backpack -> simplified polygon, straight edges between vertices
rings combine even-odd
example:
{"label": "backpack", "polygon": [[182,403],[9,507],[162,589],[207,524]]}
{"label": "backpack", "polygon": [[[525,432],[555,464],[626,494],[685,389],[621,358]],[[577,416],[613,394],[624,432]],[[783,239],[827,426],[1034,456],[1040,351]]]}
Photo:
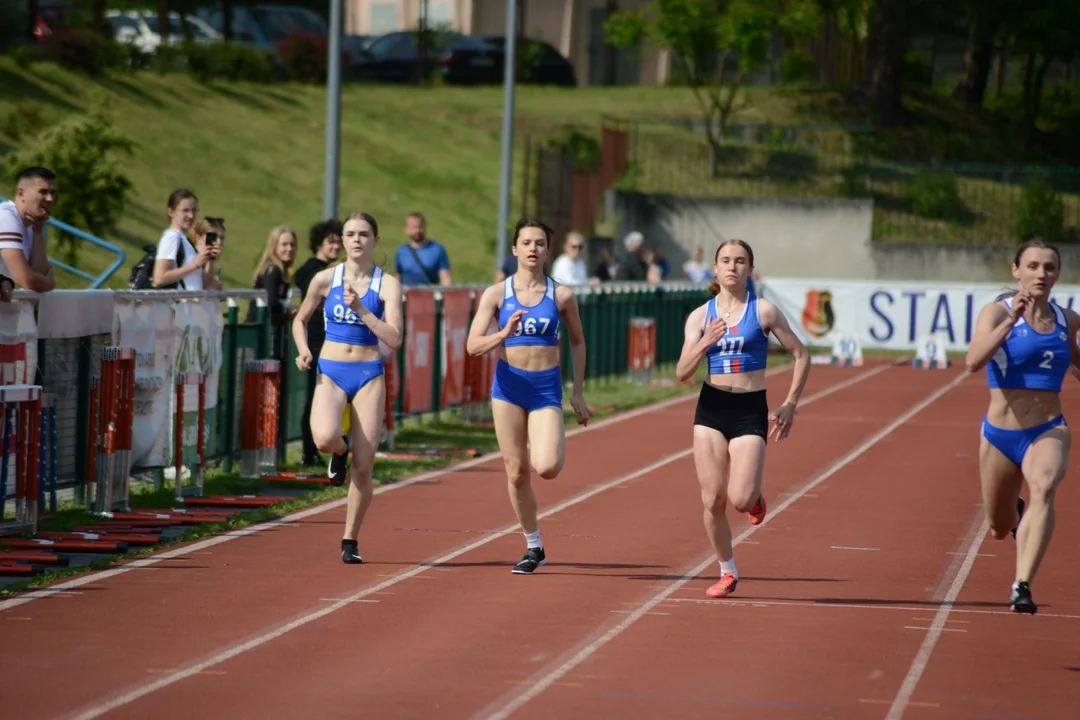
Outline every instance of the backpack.
{"label": "backpack", "polygon": [[[132,268],[129,279],[129,287],[133,290],[156,290],[177,289],[178,283],[158,288],[153,285],[153,269],[156,258],[157,246],[148,244],[143,246],[145,254]],[[183,266],[185,254],[183,243],[179,243],[176,267]]]}

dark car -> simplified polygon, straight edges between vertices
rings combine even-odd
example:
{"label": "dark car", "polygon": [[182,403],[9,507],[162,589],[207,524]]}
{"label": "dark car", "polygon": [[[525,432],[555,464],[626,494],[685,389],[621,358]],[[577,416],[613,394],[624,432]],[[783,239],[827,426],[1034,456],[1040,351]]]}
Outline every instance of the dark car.
{"label": "dark car", "polygon": [[[526,84],[576,86],[577,82],[573,65],[551,45],[544,41],[527,38],[518,38],[518,50],[519,66],[516,74],[518,83]],[[498,51],[500,55],[505,53],[506,38],[502,36],[481,36],[482,40]]]}
{"label": "dark car", "polygon": [[420,33],[413,31],[400,31],[388,33],[370,41],[350,62],[345,71],[345,77],[350,80],[385,82],[416,82],[427,76],[437,74],[446,82],[452,84],[488,84],[500,82],[502,77],[502,58],[500,53],[485,42],[469,36],[451,32],[430,32],[426,57],[420,51]]}

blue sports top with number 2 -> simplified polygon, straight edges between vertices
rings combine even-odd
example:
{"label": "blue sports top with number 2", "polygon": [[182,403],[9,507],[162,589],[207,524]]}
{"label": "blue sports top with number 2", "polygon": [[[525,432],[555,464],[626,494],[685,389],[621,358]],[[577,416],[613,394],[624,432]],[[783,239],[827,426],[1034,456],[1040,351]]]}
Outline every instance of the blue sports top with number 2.
{"label": "blue sports top with number 2", "polygon": [[[759,322],[757,297],[749,292],[742,316],[735,318],[723,318],[727,324],[727,330],[724,336],[706,351],[709,374],[731,374],[751,372],[766,369],[768,342],[768,338]],[[707,303],[704,325],[705,328],[718,317],[717,297]]]}
{"label": "blue sports top with number 2", "polygon": [[518,310],[525,310],[513,334],[503,342],[504,347],[535,345],[557,346],[559,339],[560,314],[555,298],[555,283],[550,277],[546,278],[546,291],[537,305],[529,306],[519,302],[513,287],[513,276],[504,280],[504,297],[498,315],[498,324],[501,329],[505,328],[510,317]]}
{"label": "blue sports top with number 2", "polygon": [[[325,339],[351,345],[370,346],[378,344],[378,339],[368,327],[353,310],[344,304],[343,298],[344,262],[334,269],[331,285],[324,302]],[[378,318],[383,319],[384,305],[379,295],[383,273],[381,268],[376,267],[372,275],[368,290],[359,301]]]}
{"label": "blue sports top with number 2", "polygon": [[[989,388],[1049,390],[1059,393],[1071,362],[1071,343],[1069,336],[1067,319],[1063,310],[1054,303],[1050,303],[1056,319],[1054,329],[1047,333],[1039,333],[1021,317],[1016,320],[1008,336],[986,367]],[[1011,307],[1011,297],[1003,301],[1007,307]]]}

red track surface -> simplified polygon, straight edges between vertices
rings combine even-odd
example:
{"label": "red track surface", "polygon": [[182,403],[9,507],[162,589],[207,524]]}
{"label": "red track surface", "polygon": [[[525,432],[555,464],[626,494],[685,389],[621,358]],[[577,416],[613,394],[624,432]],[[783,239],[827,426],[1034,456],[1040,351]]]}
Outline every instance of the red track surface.
{"label": "red track surface", "polygon": [[[690,448],[693,399],[569,437],[567,467],[557,480],[536,482],[549,563],[530,578],[509,574],[525,543],[514,526],[499,458],[378,495],[361,538],[362,566],[343,566],[336,552],[344,512],[340,506],[226,541],[192,543],[186,551],[22,604],[0,601],[0,716],[24,718],[467,717],[1046,718],[1075,718],[1080,674],[1080,604],[1074,558],[1080,543],[1077,462],[1059,492],[1056,536],[1033,589],[1041,612],[1032,618],[1006,612],[1015,544],[985,535],[976,472],[977,429],[987,397],[980,377],[949,388],[960,372],[817,366],[790,440],[770,448],[765,477],[770,519],[758,529],[735,517],[740,583],[735,597],[716,601],[703,596],[718,572],[705,540]],[[789,373],[771,380],[772,403],[786,390]],[[1080,394],[1070,387],[1065,406],[1077,407]]]}

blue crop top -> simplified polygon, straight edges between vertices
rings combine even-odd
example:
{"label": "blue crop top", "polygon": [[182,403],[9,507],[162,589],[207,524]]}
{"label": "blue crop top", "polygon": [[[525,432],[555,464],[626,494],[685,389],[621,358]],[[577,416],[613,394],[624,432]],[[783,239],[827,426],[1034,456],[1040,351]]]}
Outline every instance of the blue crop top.
{"label": "blue crop top", "polygon": [[[749,293],[742,317],[734,321],[728,321],[727,333],[715,344],[706,351],[709,374],[731,374],[751,372],[766,369],[768,345],[768,338],[761,325],[758,316],[758,301],[756,295]],[[718,317],[717,299],[715,296],[706,306],[704,328]]]}
{"label": "blue crop top", "polygon": [[[1021,317],[1017,318],[1009,334],[986,367],[989,388],[1047,390],[1060,392],[1066,374],[1071,364],[1072,341],[1070,337],[1067,318],[1063,310],[1054,303],[1050,303],[1056,318],[1054,329],[1045,334],[1037,332]],[[1011,307],[1012,297],[1003,301],[1007,307]]]}
{"label": "blue crop top", "polygon": [[503,342],[504,347],[537,345],[558,346],[560,315],[555,296],[555,283],[550,277],[546,277],[546,290],[540,301],[536,305],[528,306],[519,302],[513,287],[513,275],[504,281],[504,297],[498,315],[498,324],[500,329],[504,328],[510,317],[518,310],[526,311],[512,335]]}
{"label": "blue crop top", "polygon": [[[324,303],[325,339],[351,345],[369,346],[378,345],[378,338],[353,310],[343,303],[343,282],[345,265],[343,263],[335,267],[330,288]],[[359,301],[378,318],[383,319],[384,305],[379,295],[383,274],[382,269],[377,267],[372,275],[368,290]]]}

